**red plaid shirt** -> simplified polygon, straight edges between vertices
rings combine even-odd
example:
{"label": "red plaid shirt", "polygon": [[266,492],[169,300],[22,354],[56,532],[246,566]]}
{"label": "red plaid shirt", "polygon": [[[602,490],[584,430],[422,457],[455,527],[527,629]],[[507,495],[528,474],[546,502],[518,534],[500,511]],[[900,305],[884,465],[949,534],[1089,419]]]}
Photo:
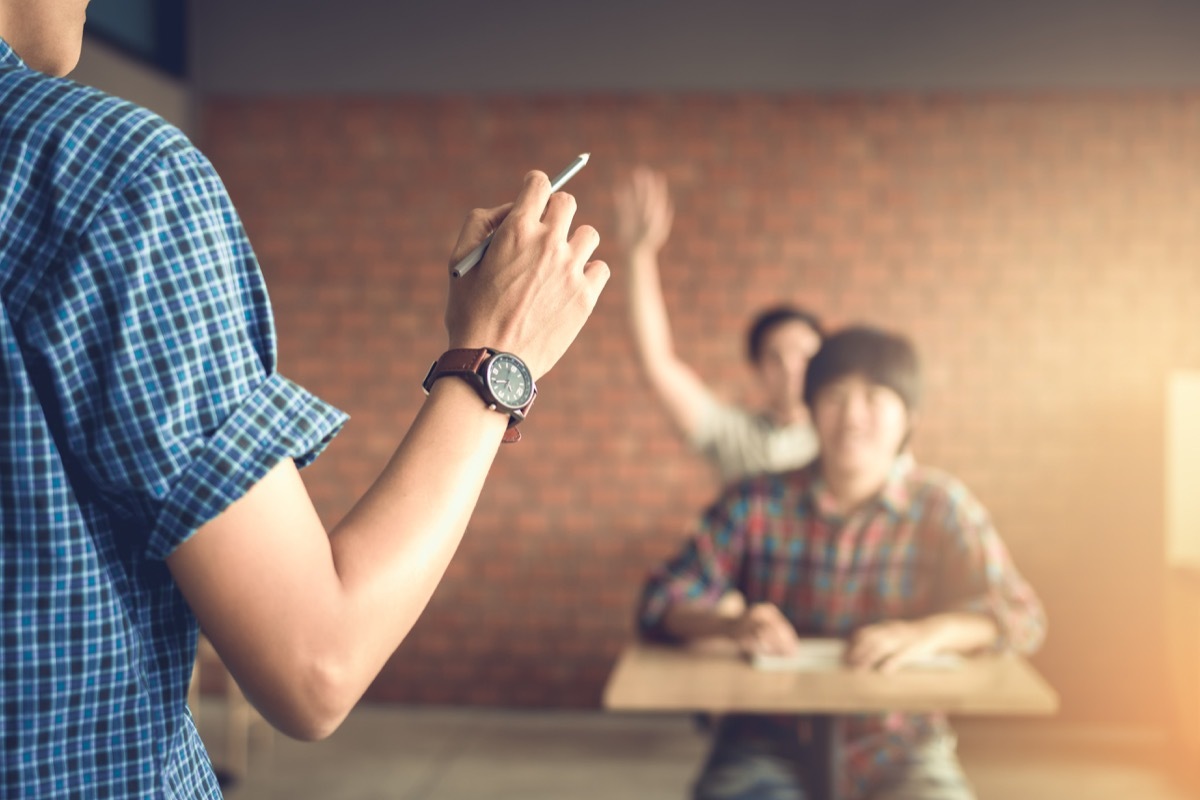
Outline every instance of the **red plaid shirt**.
{"label": "red plaid shirt", "polygon": [[[848,636],[861,627],[886,620],[917,619],[939,612],[962,611],[986,614],[997,622],[1000,645],[1028,654],[1039,647],[1045,635],[1046,620],[1040,601],[1016,570],[985,509],[960,482],[940,472],[915,465],[910,456],[899,458],[880,494],[848,515],[839,515],[815,463],[796,471],[759,476],[729,487],[701,519],[699,529],[678,556],[650,576],[639,607],[639,626],[644,634],[663,639],[662,621],[667,609],[675,603],[714,604],[730,589],[741,590],[749,604],[767,602],[777,605],[801,636]],[[844,785],[852,796],[864,796],[901,763],[919,742],[946,724],[938,714],[890,714],[850,717],[846,724]]]}

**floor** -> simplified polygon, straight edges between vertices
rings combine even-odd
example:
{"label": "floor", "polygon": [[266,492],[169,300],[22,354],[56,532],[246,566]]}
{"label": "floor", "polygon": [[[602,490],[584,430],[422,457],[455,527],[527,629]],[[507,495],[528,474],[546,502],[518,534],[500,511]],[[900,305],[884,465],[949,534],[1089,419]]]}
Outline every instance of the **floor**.
{"label": "floor", "polygon": [[[248,774],[225,791],[227,800],[466,800],[643,798],[647,800],[683,800],[707,745],[690,718],[678,716],[618,715],[599,712],[534,712],[361,705],[332,738],[317,744],[298,743],[274,733],[252,747]],[[1198,795],[1173,784],[1159,767],[1161,743],[1144,736],[1118,736],[970,722],[958,724],[962,760],[982,800],[1198,800]],[[200,712],[200,729],[219,767],[223,744],[221,711],[207,699]]]}

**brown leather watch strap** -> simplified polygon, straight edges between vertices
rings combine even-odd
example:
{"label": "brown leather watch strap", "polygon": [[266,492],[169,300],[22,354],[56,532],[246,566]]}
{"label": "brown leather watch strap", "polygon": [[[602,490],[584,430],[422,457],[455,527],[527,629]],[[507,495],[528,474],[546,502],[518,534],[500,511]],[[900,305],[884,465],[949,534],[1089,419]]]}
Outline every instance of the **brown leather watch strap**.
{"label": "brown leather watch strap", "polygon": [[[447,375],[452,375],[465,378],[487,404],[489,401],[485,393],[484,378],[479,372],[480,366],[497,351],[486,348],[457,348],[446,351],[434,362],[422,383],[423,388],[427,394],[436,380]],[[521,410],[521,417],[510,413],[508,427],[502,439],[503,443],[513,443],[521,440],[521,434],[517,426],[536,397],[536,385],[530,402]],[[489,404],[489,408],[499,411],[504,410]]]}
{"label": "brown leather watch strap", "polygon": [[465,372],[476,375],[479,368],[488,357],[494,352],[488,348],[459,348],[449,350],[442,354],[435,363],[436,370],[440,374]]}

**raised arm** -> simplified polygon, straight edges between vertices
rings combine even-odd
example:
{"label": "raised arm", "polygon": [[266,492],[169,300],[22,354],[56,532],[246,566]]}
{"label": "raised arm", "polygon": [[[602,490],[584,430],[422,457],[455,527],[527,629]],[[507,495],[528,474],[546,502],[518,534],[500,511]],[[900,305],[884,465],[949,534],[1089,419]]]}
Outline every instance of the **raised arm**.
{"label": "raised arm", "polygon": [[[325,531],[291,459],[281,462],[242,497],[168,556],[168,566],[218,652],[255,706],[277,727],[296,738],[321,739],[337,727],[414,624],[440,580],[461,539],[506,427],[507,416],[485,408],[479,396],[461,379],[441,379],[436,384],[381,476],[330,534]],[[449,347],[489,347],[516,353],[539,378],[555,364],[585,323],[609,275],[605,263],[589,260],[599,241],[596,230],[583,224],[568,236],[576,205],[570,194],[550,194],[546,175],[530,172],[514,205],[471,213],[449,263],[454,263],[497,227],[496,235],[481,266],[451,284],[446,320]]]}
{"label": "raised arm", "polygon": [[661,288],[658,255],[669,237],[673,219],[673,207],[664,175],[642,166],[616,188],[617,233],[629,272],[628,280],[630,320],[639,362],[646,377],[674,425],[685,437],[692,438],[697,432],[710,397],[709,390],[694,371],[680,359],[675,349]]}

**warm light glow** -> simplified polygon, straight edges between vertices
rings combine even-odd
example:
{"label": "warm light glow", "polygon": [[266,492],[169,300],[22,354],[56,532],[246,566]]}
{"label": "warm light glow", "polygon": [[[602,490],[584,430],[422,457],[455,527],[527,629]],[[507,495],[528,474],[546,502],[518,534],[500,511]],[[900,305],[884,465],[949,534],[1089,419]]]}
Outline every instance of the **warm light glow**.
{"label": "warm light glow", "polygon": [[1166,421],[1166,542],[1168,563],[1175,566],[1200,566],[1200,458],[1200,371],[1175,371],[1168,378]]}

